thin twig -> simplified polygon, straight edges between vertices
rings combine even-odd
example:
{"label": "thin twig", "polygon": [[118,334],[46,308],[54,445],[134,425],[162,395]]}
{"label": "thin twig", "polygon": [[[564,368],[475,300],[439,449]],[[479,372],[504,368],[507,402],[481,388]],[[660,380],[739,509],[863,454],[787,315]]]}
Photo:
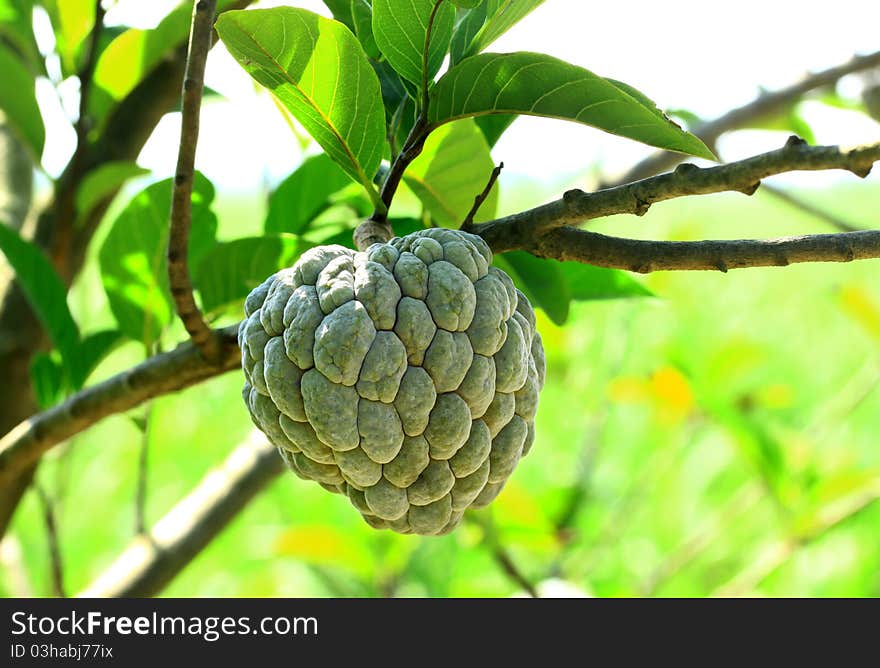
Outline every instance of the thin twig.
{"label": "thin twig", "polygon": [[513,558],[500,539],[492,515],[484,514],[470,514],[467,518],[483,530],[483,543],[503,573],[515,584],[521,588],[532,598],[540,598],[538,590],[520,569]]}
{"label": "thin twig", "polygon": [[50,558],[52,587],[53,595],[61,598],[66,597],[64,583],[64,573],[63,562],[60,550],[60,543],[54,505],[53,501],[43,486],[38,483],[33,486],[41,503]]}
{"label": "thin twig", "polygon": [[[811,91],[833,85],[846,75],[880,66],[880,51],[865,55],[854,57],[847,63],[804,77],[801,81],[776,91],[763,93],[754,100],[742,106],[733,109],[713,120],[699,124],[689,129],[711,148],[716,145],[719,138],[725,133],[746,127],[760,119],[770,116],[798,100]],[[670,152],[659,152],[650,156],[630,169],[627,173],[614,182],[625,183],[649,177],[673,167],[685,158],[682,154]]]}
{"label": "thin twig", "polygon": [[504,167],[504,163],[502,162],[493,169],[486,186],[482,192],[475,197],[474,203],[461,225],[461,229],[469,232],[472,228],[474,223],[474,219],[482,206],[488,198]]}
{"label": "thin twig", "polygon": [[852,225],[838,216],[815,205],[793,194],[787,190],[780,188],[768,183],[764,183],[761,188],[761,192],[769,195],[811,216],[823,221],[842,232],[852,232],[865,229],[865,227],[860,227]]}
{"label": "thin twig", "polygon": [[182,93],[181,135],[173,189],[167,257],[170,292],[174,300],[176,311],[191,339],[209,362],[216,362],[220,356],[220,343],[195,302],[188,264],[188,247],[192,215],[191,199],[193,187],[195,156],[198,141],[200,110],[204,85],[204,73],[208,53],[211,48],[216,0],[194,0],[190,41]]}
{"label": "thin twig", "polygon": [[252,434],[247,442],[237,447],[220,466],[209,472],[192,492],[171,509],[153,528],[148,535],[137,536],[112,564],[77,596],[86,597],[143,597],[157,595],[217,535],[233,520],[255,495],[284,470],[283,462],[276,449],[257,432]]}
{"label": "thin twig", "polygon": [[506,548],[501,543],[496,543],[490,547],[490,551],[494,559],[508,578],[518,585],[532,598],[541,598],[538,590],[522,572]]}
{"label": "thin twig", "polygon": [[98,384],[85,389],[71,396],[63,403],[25,420],[0,439],[0,488],[8,484],[11,478],[25,469],[47,451],[74,435],[83,431],[105,417],[131,409],[154,397],[180,390],[223,373],[240,367],[240,350],[237,343],[237,325],[217,331],[223,344],[220,366],[208,364],[192,343],[186,343],[169,352],[160,354]]}
{"label": "thin twig", "polygon": [[146,512],[148,481],[149,452],[153,403],[151,402],[146,404],[143,414],[141,437],[137,466],[137,477],[135,499],[135,534],[145,534],[147,529],[146,518]]}

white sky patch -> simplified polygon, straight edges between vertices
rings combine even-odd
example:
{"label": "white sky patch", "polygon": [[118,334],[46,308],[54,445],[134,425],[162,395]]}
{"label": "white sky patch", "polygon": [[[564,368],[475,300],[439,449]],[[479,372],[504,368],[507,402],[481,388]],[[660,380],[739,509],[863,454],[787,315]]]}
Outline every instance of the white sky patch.
{"label": "white sky patch", "polygon": [[[808,71],[823,69],[880,47],[876,34],[880,19],[880,3],[861,0],[835,0],[832,12],[827,2],[742,0],[733,9],[690,0],[601,3],[573,0],[548,0],[489,48],[492,52],[541,51],[637,87],[665,109],[680,108],[710,118],[753,99],[761,88],[772,89],[790,84]],[[228,101],[209,103],[204,107],[197,165],[222,190],[248,192],[284,178],[303,158],[299,143],[267,96],[256,92],[252,81],[219,44],[210,55],[206,76],[207,85],[221,92]],[[495,160],[506,162],[501,184],[528,179],[541,189],[569,181],[590,186],[590,172],[600,166],[603,174],[618,173],[651,152],[650,148],[576,124],[546,119],[520,118],[493,151]],[[820,143],[853,144],[878,140],[880,125],[861,115],[807,104],[804,111]],[[173,173],[180,117],[173,113],[162,120],[138,160],[160,179]],[[720,145],[725,160],[780,147],[786,136],[773,132],[750,131],[733,134]],[[155,24],[175,1],[142,2],[121,0],[108,16],[114,21],[145,28]],[[62,116],[47,103],[47,172],[57,174],[71,148],[70,134],[56,126],[65,124]],[[316,0],[286,3],[274,0],[259,6],[292,5],[329,15],[325,6]],[[846,82],[847,90],[857,92],[861,84],[857,76]],[[786,182],[798,183],[798,176],[788,176]],[[48,98],[41,90],[41,103]]]}

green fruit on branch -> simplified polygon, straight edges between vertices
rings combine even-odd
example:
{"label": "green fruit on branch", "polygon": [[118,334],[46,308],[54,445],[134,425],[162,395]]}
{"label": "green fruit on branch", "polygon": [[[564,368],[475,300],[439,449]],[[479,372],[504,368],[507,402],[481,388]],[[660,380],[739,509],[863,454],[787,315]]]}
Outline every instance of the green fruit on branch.
{"label": "green fruit on branch", "polygon": [[446,229],[429,229],[355,252],[341,246],[323,246],[306,251],[293,267],[274,274],[248,296],[239,335],[246,381],[243,395],[254,422],[278,448],[291,470],[302,478],[316,481],[329,491],[346,495],[372,527],[433,536],[456,528],[467,508],[485,506],[498,495],[521,457],[529,451],[534,439],[534,420],[545,371],[544,354],[532,307],[507,274],[491,265],[492,253],[480,236]]}

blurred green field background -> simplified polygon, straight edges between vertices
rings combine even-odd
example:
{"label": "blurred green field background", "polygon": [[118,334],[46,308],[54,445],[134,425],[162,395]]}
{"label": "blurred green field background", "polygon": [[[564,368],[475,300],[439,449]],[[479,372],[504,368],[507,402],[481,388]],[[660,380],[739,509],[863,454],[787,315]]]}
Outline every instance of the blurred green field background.
{"label": "blurred green field background", "polygon": [[[404,537],[370,530],[346,500],[287,474],[275,482],[165,590],[167,596],[508,596],[523,590],[501,564],[506,558],[545,594],[607,596],[880,596],[880,287],[877,261],[714,273],[660,273],[643,279],[655,298],[576,304],[565,328],[539,318],[548,357],[548,382],[542,396],[535,444],[496,503],[445,538]],[[55,497],[66,589],[75,594],[107,567],[135,534],[135,488],[142,435],[134,421],[143,411],[109,418],[52,453],[40,467],[39,483]],[[252,427],[240,398],[240,371],[152,403],[149,426],[147,523],[154,523],[247,436]],[[831,231],[827,225],[765,195],[694,198],[659,204],[645,217],[603,220],[592,229],[623,235],[673,239],[761,237]],[[50,563],[40,502],[32,490],[14,520],[13,542],[5,544],[0,594],[51,595]],[[875,179],[804,195],[856,224],[877,227],[880,183]],[[70,295],[71,307],[85,334],[113,324],[93,262]],[[262,202],[220,193],[220,236],[231,238],[258,231],[263,219]],[[129,343],[106,360],[90,382],[104,378],[143,358],[143,350]],[[503,186],[504,208],[539,203],[544,194]],[[184,338],[176,329],[166,337],[169,345]]]}

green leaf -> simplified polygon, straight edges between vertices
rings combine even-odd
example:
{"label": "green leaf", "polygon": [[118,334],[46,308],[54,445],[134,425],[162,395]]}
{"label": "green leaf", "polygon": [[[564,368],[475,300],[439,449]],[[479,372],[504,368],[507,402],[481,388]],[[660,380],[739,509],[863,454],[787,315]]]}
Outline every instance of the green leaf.
{"label": "green leaf", "polygon": [[[99,261],[104,287],[113,313],[122,332],[127,336],[148,346],[154,343],[173,316],[173,309],[168,287],[166,254],[172,185],[170,178],[149,186],[134,197],[115,220],[99,253]],[[195,266],[214,243],[217,221],[210,207],[214,194],[213,186],[205,177],[197,173],[194,182],[192,201],[192,223],[189,248],[189,266]]]}
{"label": "green leaf", "polygon": [[324,4],[329,8],[334,18],[348,27],[353,31],[355,30],[355,22],[353,13],[351,0],[324,0]]}
{"label": "green leaf", "polygon": [[561,262],[560,265],[572,299],[578,301],[584,301],[655,296],[652,292],[626,272],[574,262]]}
{"label": "green leaf", "polygon": [[[96,65],[93,88],[89,106],[91,115],[97,119],[104,119],[112,108],[129,94],[138,84],[176,49],[186,43],[190,28],[193,2],[185,1],[168,14],[155,28],[149,30],[129,29],[119,35],[101,52]],[[217,13],[223,12],[237,0],[217,0]]]}
{"label": "green leaf", "polygon": [[11,50],[22,59],[32,73],[45,74],[43,59],[36,44],[33,30],[32,18],[33,10],[33,0],[0,0],[0,42],[5,42],[11,46]]}
{"label": "green leaf", "polygon": [[397,140],[398,150],[403,146],[408,135],[416,120],[416,109],[415,100],[418,95],[418,90],[409,82],[401,78],[388,62],[384,60],[373,64],[374,69],[379,79],[386,113],[386,120],[389,130]]}
{"label": "green leaf", "polygon": [[482,0],[450,0],[452,3],[461,8],[467,9],[471,9],[476,7],[481,4]]}
{"label": "green leaf", "polygon": [[339,191],[349,184],[350,180],[340,167],[324,153],[307,159],[279,185],[269,198],[269,208],[264,227],[265,234],[276,234],[284,232],[302,234],[317,215],[327,207],[330,196]]}
{"label": "green leaf", "polygon": [[567,319],[572,296],[560,263],[554,260],[541,259],[522,251],[514,251],[495,256],[494,264],[508,273],[518,287],[535,307],[541,308],[556,325],[563,325]]}
{"label": "green leaf", "polygon": [[481,52],[541,4],[544,0],[487,0],[482,3],[456,3],[463,7],[472,6],[473,8],[462,20],[457,27],[451,51],[453,65],[468,57]]}
{"label": "green leaf", "polygon": [[230,52],[254,79],[271,90],[330,156],[356,181],[362,184],[368,192],[375,193],[371,180],[378,168],[385,143],[384,115],[378,79],[360,45],[352,33],[340,23],[323,18],[305,10],[288,7],[270,9],[226,12],[217,22],[216,29]]}
{"label": "green leaf", "polygon": [[0,71],[4,80],[0,86],[0,111],[4,112],[11,127],[29,149],[35,162],[39,164],[45,140],[45,129],[39,107],[36,99],[34,78],[19,58],[0,42]]}
{"label": "green leaf", "polygon": [[291,235],[251,237],[218,244],[204,256],[194,272],[194,279],[199,291],[203,309],[209,313],[215,312],[231,304],[244,300],[250,291],[259,285],[269,276],[280,269],[291,266],[303,251],[309,248],[309,244]]}
{"label": "green leaf", "polygon": [[147,169],[140,167],[132,162],[116,161],[102,164],[86,174],[76,192],[75,201],[78,221],[83,221],[94,208],[105,199],[111,196],[130,179],[150,173]]}
{"label": "green leaf", "polygon": [[64,393],[65,379],[63,364],[50,353],[39,352],[34,355],[31,361],[29,369],[32,387],[40,410],[44,410],[58,403]]}
{"label": "green leaf", "polygon": [[373,32],[379,48],[397,72],[405,78],[421,87],[423,79],[432,80],[440,68],[450,45],[455,19],[455,9],[452,4],[444,2],[434,16],[427,53],[427,63],[424,57],[430,20],[438,0],[373,0]]}
{"label": "green leaf", "polygon": [[80,362],[79,369],[81,376],[71,379],[74,391],[80,389],[88,378],[108,355],[124,341],[124,335],[120,330],[104,330],[85,336],[80,343],[78,354]]}
{"label": "green leaf", "polygon": [[476,123],[482,132],[490,148],[494,147],[501,136],[512,124],[517,119],[516,115],[496,114],[481,116],[475,118]]}
{"label": "green leaf", "polygon": [[588,125],[653,146],[714,160],[712,153],[699,139],[683,130],[665,116],[640,93],[638,99],[617,85],[584,69],[543,54],[520,52],[509,54],[483,54],[466,59],[443,76],[434,88],[429,113],[431,122],[435,126],[464,117],[492,114],[522,114],[569,120]]}
{"label": "green leaf", "polygon": [[381,58],[381,54],[372,31],[372,8],[368,0],[351,0],[351,13],[354,25],[354,32],[363,47],[365,52],[371,59],[378,60]]}
{"label": "green leaf", "polygon": [[[410,166],[404,176],[405,182],[419,198],[436,222],[442,226],[456,228],[461,225],[474,203],[474,199],[485,187],[494,167],[489,148],[484,136],[471,118],[445,125],[430,135],[421,154]],[[476,221],[486,220],[494,217],[498,199],[497,182],[479,212]]]}
{"label": "green leaf", "polygon": [[79,344],[76,350],[77,363],[74,370],[78,377],[71,378],[55,350],[51,353],[38,353],[31,359],[30,376],[40,409],[44,410],[56,404],[68,393],[81,389],[89,375],[96,369],[99,364],[123,339],[122,333],[116,330],[105,330],[86,336]]}
{"label": "green leaf", "polygon": [[79,69],[79,56],[82,46],[92,29],[95,18],[95,0],[48,0],[44,4],[52,22],[56,39],[56,49],[60,57],[63,72],[68,75],[75,74]]}
{"label": "green leaf", "polygon": [[79,344],[79,331],[67,305],[67,291],[51,263],[37,246],[19,236],[19,234],[0,222],[0,250],[6,257],[28,301],[36,313],[48,334],[54,346],[59,352],[65,367],[71,377],[78,377],[78,362],[77,351]]}

